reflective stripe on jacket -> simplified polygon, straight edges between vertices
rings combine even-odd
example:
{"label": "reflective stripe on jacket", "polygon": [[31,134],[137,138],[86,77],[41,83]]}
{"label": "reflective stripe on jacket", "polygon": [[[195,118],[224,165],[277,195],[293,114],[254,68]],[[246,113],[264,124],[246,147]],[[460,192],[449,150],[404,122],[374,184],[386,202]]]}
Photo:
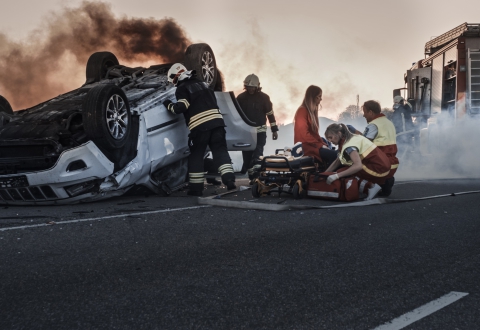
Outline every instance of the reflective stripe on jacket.
{"label": "reflective stripe on jacket", "polygon": [[390,162],[388,158],[373,142],[361,135],[354,135],[342,145],[341,153],[339,155],[340,162],[344,165],[351,166],[353,163],[349,156],[344,151],[349,147],[355,147],[358,151],[362,164],[362,170],[370,176],[374,178],[381,178],[385,179],[390,172]]}
{"label": "reflective stripe on jacket", "polygon": [[395,127],[392,122],[383,115],[381,115],[370,122],[370,124],[373,124],[377,126],[378,132],[377,136],[374,138],[373,143],[378,147],[385,153],[389,160],[391,165],[391,171],[387,177],[393,177],[399,165],[399,161],[396,155],[398,150],[396,143],[396,134]]}

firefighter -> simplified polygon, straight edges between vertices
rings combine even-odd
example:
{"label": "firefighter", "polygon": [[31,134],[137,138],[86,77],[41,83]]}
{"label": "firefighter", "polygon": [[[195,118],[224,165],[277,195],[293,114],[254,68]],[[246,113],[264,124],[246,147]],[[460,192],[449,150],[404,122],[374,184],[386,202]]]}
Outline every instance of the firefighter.
{"label": "firefighter", "polygon": [[395,181],[394,175],[399,165],[399,161],[396,156],[397,152],[396,135],[395,125],[383,114],[381,112],[381,105],[376,101],[370,100],[365,102],[362,107],[364,117],[368,123],[363,135],[374,143],[379,149],[383,151],[390,161],[390,172],[386,178],[385,183],[380,187],[382,188],[380,195],[386,197],[390,195]]}
{"label": "firefighter", "polygon": [[272,104],[269,96],[261,91],[259,78],[254,74],[249,74],[244,81],[244,87],[245,91],[237,96],[237,100],[248,119],[257,124],[257,144],[255,150],[251,151],[242,151],[243,161],[242,172],[244,175],[248,170],[249,179],[254,180],[254,172],[253,167],[255,163],[263,154],[264,148],[267,138],[267,130],[266,121],[267,117],[270,124],[273,140],[278,140],[278,127],[276,123]]}
{"label": "firefighter", "polygon": [[380,185],[383,185],[390,171],[391,166],[388,157],[373,142],[361,135],[357,135],[350,132],[346,125],[334,123],[327,127],[325,134],[326,139],[332,143],[338,145],[339,151],[338,158],[327,168],[326,172],[331,172],[338,170],[335,174],[329,175],[326,182],[330,184],[339,178],[354,175],[360,178],[361,184],[360,191],[366,191],[362,188],[367,187],[367,196],[364,200],[369,200],[375,197],[381,189]]}
{"label": "firefighter", "polygon": [[196,78],[195,70],[188,71],[182,64],[176,63],[168,71],[168,81],[177,87],[175,94],[177,102],[175,103],[168,99],[163,102],[164,106],[174,114],[183,114],[190,131],[189,138],[189,142],[190,152],[188,165],[189,175],[189,188],[188,195],[197,196],[202,196],[204,187],[204,158],[207,147],[208,146],[212,152],[214,163],[221,175],[222,182],[227,186],[228,190],[236,189],[235,182],[235,177],[230,157],[228,153],[225,135],[225,124],[221,113],[217,104],[214,92],[203,82]]}
{"label": "firefighter", "polygon": [[394,97],[394,100],[392,120],[395,127],[397,136],[397,143],[401,153],[402,153],[412,145],[412,140],[415,131],[412,117],[411,112],[412,112],[410,104],[404,100],[402,96],[398,95]]}

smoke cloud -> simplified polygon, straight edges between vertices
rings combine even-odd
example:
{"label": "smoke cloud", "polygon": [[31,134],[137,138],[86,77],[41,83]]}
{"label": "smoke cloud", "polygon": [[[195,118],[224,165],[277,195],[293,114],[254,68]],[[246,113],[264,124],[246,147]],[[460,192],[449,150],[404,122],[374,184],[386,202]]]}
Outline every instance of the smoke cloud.
{"label": "smoke cloud", "polygon": [[172,18],[155,19],[121,18],[115,17],[109,4],[101,2],[84,1],[78,8],[65,8],[58,12],[53,12],[47,17],[45,25],[32,33],[26,42],[17,42],[10,40],[5,34],[0,34],[0,93],[7,98],[15,110],[31,106],[77,87],[85,81],[85,64],[92,53],[99,51],[110,51],[116,55],[122,64],[134,64],[150,62],[155,64],[179,62],[183,60],[185,50],[191,42],[180,25]]}
{"label": "smoke cloud", "polygon": [[221,62],[221,68],[227,78],[226,87],[237,95],[243,91],[243,81],[247,75],[254,73],[259,76],[263,91],[269,95],[273,104],[277,123],[287,124],[292,122],[295,112],[302,102],[306,90],[309,85],[316,85],[322,88],[323,92],[322,108],[319,115],[327,118],[336,119],[349,103],[346,99],[346,95],[352,94],[352,105],[354,101],[356,88],[351,81],[348,74],[339,72],[335,77],[325,80],[320,78],[307,81],[305,77],[308,70],[315,72],[322,72],[321,63],[315,68],[298,67],[273,55],[268,48],[268,40],[263,34],[261,28],[256,20],[250,20],[247,25],[251,28],[247,41],[231,41],[225,44],[223,49],[217,55],[217,62]]}
{"label": "smoke cloud", "polygon": [[429,126],[422,138],[416,143],[406,146],[398,145],[400,165],[396,175],[399,180],[407,180],[444,179],[467,178],[480,178],[480,173],[478,170],[480,159],[480,145],[478,142],[480,135],[478,128],[480,120],[467,116],[456,119],[447,114],[440,114],[435,118],[435,122]]}

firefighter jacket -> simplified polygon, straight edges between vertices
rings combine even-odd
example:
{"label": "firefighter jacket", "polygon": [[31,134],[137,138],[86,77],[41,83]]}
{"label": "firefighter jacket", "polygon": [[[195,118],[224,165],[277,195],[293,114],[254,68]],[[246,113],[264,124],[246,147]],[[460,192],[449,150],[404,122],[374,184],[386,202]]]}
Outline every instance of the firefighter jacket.
{"label": "firefighter jacket", "polygon": [[[196,78],[194,74],[186,75],[184,79],[180,76],[175,95],[178,103],[172,103],[168,106],[168,110],[175,114],[183,114],[190,131],[195,130],[207,131],[220,126],[224,127],[225,125],[223,118],[218,106],[214,92],[208,88],[207,84]],[[192,73],[189,71],[185,73]]]}
{"label": "firefighter jacket", "polygon": [[[320,136],[318,130],[316,131],[311,129],[311,120],[307,109],[303,105],[297,109],[294,119],[294,143],[301,142],[304,153],[305,156],[309,156],[313,157],[321,162],[319,151],[322,146],[326,144]],[[316,122],[318,127],[318,116],[315,116]]]}
{"label": "firefighter jacket", "polygon": [[391,170],[387,178],[393,177],[399,165],[399,161],[396,156],[397,152],[396,135],[396,131],[393,123],[382,114],[380,114],[373,120],[368,124],[370,125],[372,124],[376,126],[378,132],[373,141],[376,146],[385,153],[389,160],[391,165]]}
{"label": "firefighter jacket", "polygon": [[396,104],[392,107],[394,111],[392,117],[392,121],[395,127],[397,135],[402,135],[414,132],[413,120],[411,115],[411,111],[409,107],[405,105]]}
{"label": "firefighter jacket", "polygon": [[374,183],[383,184],[385,181],[390,171],[391,166],[388,158],[373,142],[361,135],[354,135],[347,141],[342,141],[339,146],[340,150],[339,159],[342,164],[348,166],[354,165],[346,149],[353,148],[358,151],[362,164],[362,170],[354,175],[362,179],[364,179]]}
{"label": "firefighter jacket", "polygon": [[267,117],[271,127],[271,132],[276,132],[279,130],[276,124],[273,108],[272,104],[268,95],[260,91],[255,92],[254,94],[250,94],[246,91],[237,96],[237,100],[240,106],[249,120],[254,121],[257,125],[257,132],[267,132],[266,119]]}

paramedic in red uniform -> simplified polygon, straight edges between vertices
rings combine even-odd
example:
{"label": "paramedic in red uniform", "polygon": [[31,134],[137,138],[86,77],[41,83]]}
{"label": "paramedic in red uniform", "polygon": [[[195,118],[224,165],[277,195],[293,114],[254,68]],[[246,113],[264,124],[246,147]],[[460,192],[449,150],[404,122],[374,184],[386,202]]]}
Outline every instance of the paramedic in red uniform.
{"label": "paramedic in red uniform", "polygon": [[254,74],[249,74],[244,81],[244,87],[245,91],[237,96],[237,101],[247,117],[249,119],[257,124],[257,142],[256,149],[252,151],[242,151],[243,160],[242,173],[246,173],[248,170],[249,179],[254,180],[254,172],[253,167],[255,163],[263,154],[264,148],[267,138],[267,128],[266,123],[267,117],[270,125],[273,140],[277,140],[278,136],[278,127],[276,124],[272,103],[269,96],[261,91],[259,77]]}
{"label": "paramedic in red uniform", "polygon": [[363,135],[374,143],[379,149],[383,151],[390,161],[390,172],[386,178],[385,184],[381,185],[382,190],[379,195],[386,197],[390,195],[395,181],[394,175],[399,165],[399,161],[397,157],[396,130],[394,125],[385,115],[381,113],[381,106],[377,101],[369,100],[364,103],[362,107],[364,117],[367,121],[368,124],[364,131]]}
{"label": "paramedic in red uniform", "polygon": [[337,173],[330,175],[327,179],[327,183],[330,184],[339,178],[354,175],[361,179],[361,183],[360,192],[365,191],[361,185],[368,187],[366,200],[373,199],[381,189],[380,185],[384,184],[386,179],[390,172],[391,165],[389,159],[385,153],[372,142],[364,136],[351,133],[345,124],[330,124],[325,132],[326,139],[339,147],[339,153],[338,157],[329,167],[325,172],[333,172],[339,169]]}
{"label": "paramedic in red uniform", "polygon": [[310,156],[316,159],[317,161],[325,163],[325,167],[328,167],[337,157],[337,153],[333,150],[331,150],[325,141],[320,137],[319,130],[319,125],[318,112],[322,98],[322,91],[320,87],[312,85],[307,88],[302,104],[297,110],[294,119],[294,144],[302,143],[302,147],[304,156]]}

